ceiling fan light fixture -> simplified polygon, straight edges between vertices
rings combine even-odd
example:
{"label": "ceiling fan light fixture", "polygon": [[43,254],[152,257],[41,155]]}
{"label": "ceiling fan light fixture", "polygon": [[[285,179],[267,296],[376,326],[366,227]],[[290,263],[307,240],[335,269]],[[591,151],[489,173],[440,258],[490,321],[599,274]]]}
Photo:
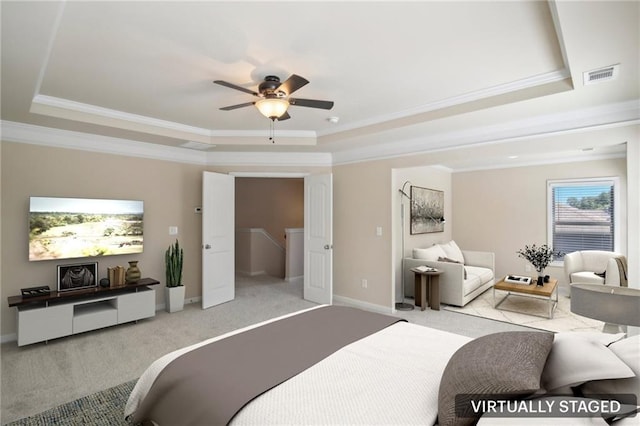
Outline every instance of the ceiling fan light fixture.
{"label": "ceiling fan light fixture", "polygon": [[287,112],[289,106],[289,102],[285,99],[279,98],[264,98],[266,99],[261,99],[255,102],[255,105],[262,115],[270,119],[274,120],[280,117]]}

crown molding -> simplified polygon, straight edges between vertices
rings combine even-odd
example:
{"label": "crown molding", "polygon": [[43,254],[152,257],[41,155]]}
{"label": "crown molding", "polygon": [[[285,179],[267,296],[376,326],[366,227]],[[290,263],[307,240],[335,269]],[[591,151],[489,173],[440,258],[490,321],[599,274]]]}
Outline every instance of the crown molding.
{"label": "crown molding", "polygon": [[330,135],[373,125],[385,122],[439,110],[480,100],[543,85],[562,81],[570,77],[570,72],[565,68],[562,69],[522,79],[512,82],[491,87],[436,101],[405,110],[351,123],[347,125],[337,126],[325,131],[318,132],[318,137]]}
{"label": "crown molding", "polygon": [[338,165],[393,158],[468,147],[472,145],[502,143],[526,139],[533,139],[559,135],[576,132],[634,125],[640,123],[640,103],[636,100],[625,102],[529,118],[494,125],[427,135],[423,137],[401,140],[349,150],[337,151],[333,153],[333,164]]}
{"label": "crown molding", "polygon": [[612,154],[601,154],[585,156],[566,156],[564,155],[560,157],[556,156],[552,157],[546,156],[537,160],[513,163],[502,162],[489,165],[485,165],[477,167],[463,167],[450,170],[453,173],[457,173],[478,171],[504,169],[517,168],[543,165],[547,166],[555,164],[574,163],[592,161],[606,160],[623,158],[627,155],[624,153],[616,153]]}
{"label": "crown molding", "polygon": [[174,161],[185,163],[206,165],[206,157],[203,152],[148,143],[80,132],[64,130],[8,121],[1,121],[2,141],[24,143],[57,148],[74,149],[118,155],[125,155],[159,160]]}
{"label": "crown molding", "polygon": [[216,165],[221,166],[238,165],[249,166],[253,165],[262,166],[293,166],[330,167],[332,163],[332,157],[330,153],[252,152],[207,152],[130,140],[40,126],[3,120],[0,122],[1,128],[1,140],[9,142],[24,143],[59,148],[74,149],[111,154],[210,166]]}
{"label": "crown molding", "polygon": [[[260,138],[269,136],[267,131],[212,130],[125,112],[46,95],[38,94],[32,99],[31,112],[57,117],[91,122],[97,124],[112,126],[117,122],[124,128],[130,128],[131,124],[143,127],[147,129],[155,129],[154,133],[167,136],[176,136],[176,132],[180,137],[207,143],[215,143],[215,138]],[[467,93],[397,112],[351,123],[343,126],[337,126],[325,131],[279,131],[278,138],[292,138],[305,139],[305,144],[315,145],[318,137],[342,132],[446,108],[538,86],[564,80],[570,76],[569,70],[563,69]]]}
{"label": "crown molding", "polygon": [[243,178],[251,178],[255,177],[264,178],[303,178],[310,174],[307,172],[247,172],[242,171],[238,172],[230,172],[229,174],[236,177]]}
{"label": "crown molding", "polygon": [[211,166],[262,166],[266,165],[284,167],[294,166],[307,167],[331,167],[333,162],[331,153],[306,153],[284,152],[207,152],[207,164]]}
{"label": "crown molding", "polygon": [[[101,117],[108,120],[113,124],[113,120],[130,122],[164,129],[204,136],[210,136],[207,129],[191,126],[173,122],[111,109],[51,96],[38,94],[33,97],[31,111],[34,112],[41,112],[36,106],[41,106],[56,110],[64,110],[92,116]],[[47,113],[48,109],[43,112],[47,115],[52,115]]]}
{"label": "crown molding", "polygon": [[[174,137],[206,143],[216,143],[215,138],[266,138],[270,135],[268,130],[249,131],[237,130],[212,130],[125,112],[46,95],[38,94],[32,100],[30,112],[39,114],[120,128],[135,130],[142,128],[155,134]],[[290,130],[278,130],[278,139],[302,139],[302,142],[296,141],[295,145],[316,145],[317,135],[315,131]]]}
{"label": "crown molding", "polygon": [[46,146],[89,151],[211,166],[239,166],[322,167],[393,158],[461,148],[479,144],[490,144],[563,135],[570,133],[636,125],[640,122],[640,105],[637,99],[626,102],[518,120],[497,125],[448,132],[410,139],[398,140],[388,143],[331,153],[327,152],[302,153],[298,152],[234,152],[198,151],[110,137],[1,120],[2,140]]}

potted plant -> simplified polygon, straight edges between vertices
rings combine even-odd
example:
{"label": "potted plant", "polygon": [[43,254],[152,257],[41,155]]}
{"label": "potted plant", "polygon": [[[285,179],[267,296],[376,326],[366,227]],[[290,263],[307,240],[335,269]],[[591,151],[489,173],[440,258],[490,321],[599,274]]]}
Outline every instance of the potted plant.
{"label": "potted plant", "polygon": [[563,254],[554,250],[545,244],[538,246],[534,244],[530,246],[525,244],[525,248],[517,251],[518,256],[525,259],[533,265],[538,274],[538,285],[544,285],[544,270],[553,260],[554,256],[560,256]]}
{"label": "potted plant", "polygon": [[166,282],[165,293],[165,304],[167,312],[174,312],[181,311],[184,306],[185,287],[182,283],[183,257],[183,250],[179,245],[177,238],[175,243],[170,246],[165,253]]}

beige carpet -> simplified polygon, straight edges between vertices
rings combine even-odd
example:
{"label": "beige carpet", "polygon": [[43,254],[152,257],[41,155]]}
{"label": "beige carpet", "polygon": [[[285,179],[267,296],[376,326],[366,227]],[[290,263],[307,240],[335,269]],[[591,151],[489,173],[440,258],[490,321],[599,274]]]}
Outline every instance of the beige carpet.
{"label": "beige carpet", "polygon": [[[446,310],[510,323],[554,332],[577,331],[602,331],[603,322],[574,314],[570,310],[570,300],[567,296],[559,295],[558,305],[552,319],[543,318],[535,315],[547,315],[549,303],[543,300],[511,295],[501,304],[499,309],[494,308],[493,290],[490,289],[462,308],[448,305],[443,306]],[[501,291],[496,291],[496,298],[499,302],[506,293]]]}
{"label": "beige carpet", "polygon": [[[171,351],[230,331],[285,314],[314,306],[316,304],[303,300],[303,282],[288,282],[266,276],[245,277],[239,275],[236,279],[236,298],[232,301],[204,310],[196,303],[185,305],[185,310],[170,314],[159,310],[153,318],[53,340],[47,344],[41,343],[18,347],[15,341],[0,344],[0,423],[4,424],[51,409],[135,379],[157,358]],[[451,312],[417,309],[410,311],[399,311],[397,315],[413,323],[472,337],[503,331],[522,330],[520,326],[503,322],[484,320]],[[51,424],[44,422],[34,422],[40,426]],[[163,291],[162,287],[157,286],[156,291]],[[93,420],[84,424],[95,424]]]}

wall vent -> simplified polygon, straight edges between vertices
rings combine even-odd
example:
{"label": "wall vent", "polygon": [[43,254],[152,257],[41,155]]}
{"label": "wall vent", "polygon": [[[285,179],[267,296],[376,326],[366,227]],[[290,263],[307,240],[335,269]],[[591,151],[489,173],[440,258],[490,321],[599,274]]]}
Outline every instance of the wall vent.
{"label": "wall vent", "polygon": [[189,141],[180,145],[181,147],[190,149],[199,150],[205,151],[216,147],[216,145],[199,142],[193,141]]}
{"label": "wall vent", "polygon": [[584,85],[588,85],[603,82],[612,80],[618,77],[619,70],[619,64],[614,65],[586,72],[583,73],[583,81]]}

